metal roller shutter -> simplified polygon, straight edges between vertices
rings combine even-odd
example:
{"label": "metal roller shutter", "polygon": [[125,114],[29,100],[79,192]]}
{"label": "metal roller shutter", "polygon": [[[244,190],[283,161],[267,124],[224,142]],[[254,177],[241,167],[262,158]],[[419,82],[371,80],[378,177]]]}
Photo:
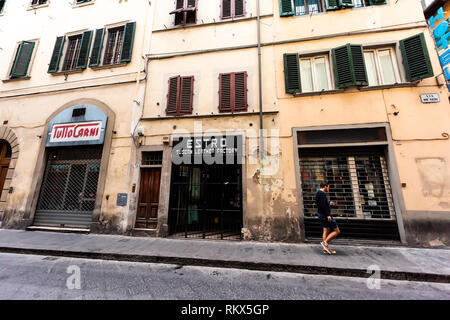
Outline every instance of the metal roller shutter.
{"label": "metal roller shutter", "polygon": [[332,212],[342,232],[342,238],[380,240],[390,240],[399,241],[399,236],[389,177],[385,156],[384,148],[374,147],[376,148],[350,148],[299,149],[300,173],[301,175],[306,238],[321,238],[322,228],[316,216],[317,210],[315,203],[315,195],[321,181],[328,181],[330,185],[329,199],[337,203],[332,208]]}
{"label": "metal roller shutter", "polygon": [[53,149],[49,151],[47,164],[36,211],[33,225],[40,226],[77,227],[88,228],[91,223],[95,202],[100,169],[102,150],[102,146],[97,146],[93,147],[68,147]]}

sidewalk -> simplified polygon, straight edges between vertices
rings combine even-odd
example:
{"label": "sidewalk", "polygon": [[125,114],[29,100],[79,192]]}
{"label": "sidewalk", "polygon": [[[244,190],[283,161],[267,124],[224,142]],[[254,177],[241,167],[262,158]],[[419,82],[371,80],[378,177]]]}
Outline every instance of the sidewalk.
{"label": "sidewalk", "polygon": [[88,234],[62,233],[54,232],[9,230],[1,229],[0,234],[0,252],[35,254],[113,260],[163,263],[273,271],[293,272],[347,276],[368,277],[367,268],[374,265],[380,268],[382,278],[391,279],[450,283],[450,249],[423,249],[399,247],[381,247],[336,245],[332,246],[338,253],[332,256],[323,254],[321,246],[313,244],[291,244],[188,239],[175,239]]}

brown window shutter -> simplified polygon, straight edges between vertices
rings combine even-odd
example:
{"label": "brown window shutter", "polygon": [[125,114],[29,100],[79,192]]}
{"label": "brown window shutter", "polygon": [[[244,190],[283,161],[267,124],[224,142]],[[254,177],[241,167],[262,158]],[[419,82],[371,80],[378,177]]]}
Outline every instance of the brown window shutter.
{"label": "brown window shutter", "polygon": [[231,11],[231,4],[232,0],[222,0],[222,7],[221,14],[221,18],[230,18],[232,14]]}
{"label": "brown window shutter", "polygon": [[173,77],[169,79],[169,86],[167,98],[168,98],[166,113],[168,115],[176,115],[177,113],[178,97],[179,97],[178,93],[178,89],[180,86],[180,78],[178,75],[177,77]]}
{"label": "brown window shutter", "polygon": [[176,5],[176,9],[182,9],[184,6],[184,0],[177,0]]}
{"label": "brown window shutter", "polygon": [[231,91],[232,79],[232,74],[220,74],[219,77],[219,108],[219,112],[231,112],[232,110],[232,98],[231,94],[232,90]]}
{"label": "brown window shutter", "polygon": [[180,114],[191,114],[192,112],[193,100],[193,88],[194,78],[195,77],[192,76],[188,77],[181,77],[180,101],[180,106],[178,112]]}
{"label": "brown window shutter", "polygon": [[245,15],[245,0],[234,0],[234,16],[236,17]]}
{"label": "brown window shutter", "polygon": [[245,72],[241,72],[237,73],[234,73],[234,95],[235,99],[234,104],[234,110],[232,111],[247,111],[247,73]]}

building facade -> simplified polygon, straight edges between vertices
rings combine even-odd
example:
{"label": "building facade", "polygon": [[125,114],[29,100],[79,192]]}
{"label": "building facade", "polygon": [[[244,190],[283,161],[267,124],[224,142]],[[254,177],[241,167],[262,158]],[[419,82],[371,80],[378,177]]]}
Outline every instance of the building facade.
{"label": "building facade", "polygon": [[130,156],[133,151],[131,128],[133,114],[138,112],[139,82],[146,78],[144,52],[152,34],[145,34],[151,25],[152,12],[150,2],[92,0],[84,1],[41,1],[22,0],[18,1],[2,1],[0,67],[0,103],[2,162],[0,213],[1,228],[45,228],[90,230],[94,232],[122,232],[122,220],[126,215],[123,194],[129,193]]}
{"label": "building facade", "polygon": [[[57,4],[36,4],[26,9],[7,2],[0,18],[14,31],[13,15],[25,14],[40,27],[26,31],[5,32],[9,45],[1,51],[3,79],[0,91],[2,154],[2,171],[5,175],[2,197],[2,227],[75,227],[96,232],[169,237],[295,242],[313,241],[322,235],[315,213],[314,195],[321,181],[330,181],[334,212],[344,239],[416,246],[447,245],[450,212],[449,157],[449,95],[432,38],[419,1],[367,0],[194,0],[154,1],[138,4],[115,0],[109,16],[98,14],[108,6],[105,0],[96,0],[91,3]],[[74,14],[81,14],[68,25],[65,16]]]}

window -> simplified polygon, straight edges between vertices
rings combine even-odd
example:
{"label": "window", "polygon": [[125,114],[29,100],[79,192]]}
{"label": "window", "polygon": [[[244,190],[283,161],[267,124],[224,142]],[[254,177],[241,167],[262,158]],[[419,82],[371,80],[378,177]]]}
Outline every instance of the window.
{"label": "window", "polygon": [[69,37],[68,41],[69,41],[67,48],[66,55],[64,63],[62,70],[66,71],[67,70],[72,70],[76,68],[76,65],[81,45],[82,35],[76,35],[78,36]]}
{"label": "window", "polygon": [[[57,37],[51,59],[48,71],[50,73],[55,73],[59,71],[66,71],[81,70],[85,69],[87,66],[93,31],[87,31],[80,34],[68,37],[66,42],[66,36]],[[64,47],[66,52],[62,66],[59,65]],[[64,45],[67,41],[67,46]]]}
{"label": "window", "polygon": [[245,0],[222,0],[221,13],[221,17],[222,19],[238,17],[246,15],[245,14]]}
{"label": "window", "polygon": [[[333,70],[335,88],[342,89],[349,87],[358,86],[357,87],[395,84],[401,82],[396,61],[394,48],[363,49],[362,45],[352,44],[347,44],[331,50],[331,59],[330,64]],[[325,80],[325,73],[328,77],[328,71],[323,70],[327,68],[326,55],[325,62],[320,56],[300,58],[298,53],[286,53],[283,55],[284,63],[285,87],[287,94],[295,94],[303,92],[326,90],[327,84]],[[427,78],[433,77],[433,71],[423,32],[416,35],[399,41],[399,47],[401,52],[406,81],[411,82]],[[332,88],[329,79],[327,88]]]}
{"label": "window", "polygon": [[295,15],[297,16],[311,14],[315,14],[321,12],[322,12],[322,5],[320,0],[294,0]]}
{"label": "window", "polygon": [[219,112],[236,112],[247,111],[248,104],[247,103],[247,72],[237,72],[235,73],[219,74]]}
{"label": "window", "polygon": [[31,6],[36,6],[40,5],[48,3],[47,2],[47,0],[32,0],[31,2]]}
{"label": "window", "polygon": [[76,4],[80,4],[84,3],[91,2],[91,0],[76,0],[75,2]]}
{"label": "window", "polygon": [[192,76],[183,77],[179,76],[169,78],[169,86],[167,98],[168,99],[166,111],[166,115],[175,115],[190,114],[192,113],[193,99],[193,91],[194,77]]}
{"label": "window", "polygon": [[31,41],[22,41],[17,48],[17,49],[11,70],[9,75],[10,79],[21,78],[26,77],[28,73],[29,66],[33,53],[35,45],[35,42]]}
{"label": "window", "polygon": [[329,65],[327,55],[319,56],[305,58],[300,58],[300,65],[301,87],[301,92],[313,92],[331,89],[331,83],[329,74]]}
{"label": "window", "polygon": [[197,7],[197,0],[176,0],[176,9],[169,14],[175,14],[175,25],[181,25],[194,24],[196,23]]}
{"label": "window", "polygon": [[394,51],[390,48],[382,48],[384,49],[364,50],[364,57],[367,73],[369,86],[385,85],[394,84],[398,82]]}
{"label": "window", "polygon": [[124,27],[118,27],[120,28],[110,29],[109,32],[103,64],[106,65],[116,64],[120,62],[120,54],[122,47],[122,43],[124,31]]}
{"label": "window", "polygon": [[5,5],[6,0],[0,0],[0,14],[3,12]]}

